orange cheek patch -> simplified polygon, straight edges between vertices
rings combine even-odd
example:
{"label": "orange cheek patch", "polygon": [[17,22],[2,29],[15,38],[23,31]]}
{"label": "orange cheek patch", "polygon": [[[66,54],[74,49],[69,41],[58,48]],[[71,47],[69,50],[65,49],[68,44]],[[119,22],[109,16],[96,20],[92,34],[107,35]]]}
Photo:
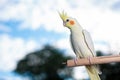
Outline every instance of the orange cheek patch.
{"label": "orange cheek patch", "polygon": [[76,23],[72,20],[70,20],[70,24],[73,25]]}

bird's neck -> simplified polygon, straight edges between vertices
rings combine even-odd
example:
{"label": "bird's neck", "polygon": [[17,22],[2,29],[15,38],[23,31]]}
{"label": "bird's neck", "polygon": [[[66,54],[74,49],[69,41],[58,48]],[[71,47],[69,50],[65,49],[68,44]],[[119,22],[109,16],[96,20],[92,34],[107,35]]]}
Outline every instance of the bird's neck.
{"label": "bird's neck", "polygon": [[78,24],[74,26],[70,29],[71,33],[77,34],[81,32],[82,33],[83,28]]}

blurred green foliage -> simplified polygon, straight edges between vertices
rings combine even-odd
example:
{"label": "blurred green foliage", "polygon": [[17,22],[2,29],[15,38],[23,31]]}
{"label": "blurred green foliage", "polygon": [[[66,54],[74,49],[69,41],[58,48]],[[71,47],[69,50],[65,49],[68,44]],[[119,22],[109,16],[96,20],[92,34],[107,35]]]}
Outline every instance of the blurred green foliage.
{"label": "blurred green foliage", "polygon": [[72,78],[72,68],[66,68],[66,66],[61,64],[68,59],[71,59],[71,57],[64,56],[64,53],[56,48],[52,47],[53,46],[46,45],[44,48],[39,51],[33,52],[27,55],[26,56],[25,58],[19,61],[15,70],[15,72],[19,73],[20,74],[26,76],[30,76],[28,77],[32,80],[65,80],[69,78],[71,80]]}

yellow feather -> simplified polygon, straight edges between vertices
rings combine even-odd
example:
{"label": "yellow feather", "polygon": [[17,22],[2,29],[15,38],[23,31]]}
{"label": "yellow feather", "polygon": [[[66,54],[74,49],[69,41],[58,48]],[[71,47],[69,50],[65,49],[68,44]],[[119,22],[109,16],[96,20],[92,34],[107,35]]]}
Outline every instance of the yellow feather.
{"label": "yellow feather", "polygon": [[98,74],[98,69],[97,71],[96,66],[85,66],[90,78],[90,80],[101,80]]}
{"label": "yellow feather", "polygon": [[62,13],[58,12],[62,20],[65,21],[66,19],[67,17],[68,19],[67,12],[66,14],[63,10]]}

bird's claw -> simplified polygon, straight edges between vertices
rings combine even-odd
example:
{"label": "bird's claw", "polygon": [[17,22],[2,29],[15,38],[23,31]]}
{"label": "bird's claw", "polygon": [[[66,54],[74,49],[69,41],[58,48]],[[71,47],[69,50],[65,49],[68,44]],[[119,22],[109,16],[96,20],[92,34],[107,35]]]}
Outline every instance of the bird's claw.
{"label": "bird's claw", "polygon": [[88,59],[90,66],[92,64],[90,55],[89,57],[86,58]]}
{"label": "bird's claw", "polygon": [[74,61],[75,65],[77,65],[77,62],[78,58],[75,58]]}

